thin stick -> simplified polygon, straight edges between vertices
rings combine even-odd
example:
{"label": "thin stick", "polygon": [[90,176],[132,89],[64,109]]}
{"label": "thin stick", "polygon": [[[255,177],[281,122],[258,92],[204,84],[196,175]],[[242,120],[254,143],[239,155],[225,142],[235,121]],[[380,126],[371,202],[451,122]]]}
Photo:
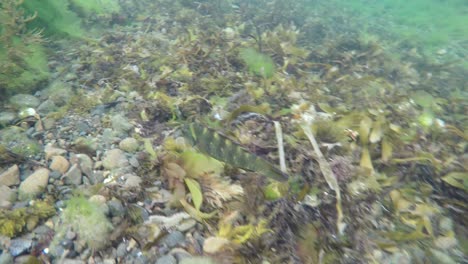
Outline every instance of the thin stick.
{"label": "thin stick", "polygon": [[280,168],[283,173],[287,173],[287,169],[285,160],[285,156],[283,142],[283,135],[281,125],[278,121],[274,121],[276,136],[278,144],[279,160],[280,164]]}

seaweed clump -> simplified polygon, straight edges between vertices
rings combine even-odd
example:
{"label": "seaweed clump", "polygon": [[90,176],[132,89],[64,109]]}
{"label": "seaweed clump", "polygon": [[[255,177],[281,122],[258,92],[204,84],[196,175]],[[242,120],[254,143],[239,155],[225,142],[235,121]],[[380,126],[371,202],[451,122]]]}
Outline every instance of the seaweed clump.
{"label": "seaweed clump", "polygon": [[53,206],[49,202],[45,201],[34,201],[27,207],[17,208],[12,210],[0,209],[0,234],[11,238],[15,237],[22,232],[26,230],[32,230],[39,222],[49,218],[55,214],[55,210]]}
{"label": "seaweed clump", "polygon": [[59,239],[63,238],[64,235],[70,228],[77,233],[78,237],[81,241],[85,242],[88,247],[94,250],[98,250],[106,246],[108,241],[109,235],[113,227],[107,218],[101,205],[82,196],[76,196],[67,201],[66,206],[60,217],[60,223],[57,229],[53,244],[55,246]]}
{"label": "seaweed clump", "polygon": [[[0,94],[4,94],[8,95],[14,92],[27,92],[32,90],[40,83],[46,80],[50,75],[47,64],[47,57],[42,45],[43,39],[41,30],[31,30],[27,29],[28,24],[37,18],[37,13],[27,16],[22,6],[23,0],[18,1],[14,0],[5,0],[0,6],[0,61],[3,61],[0,65]],[[10,77],[15,76],[15,78]]]}

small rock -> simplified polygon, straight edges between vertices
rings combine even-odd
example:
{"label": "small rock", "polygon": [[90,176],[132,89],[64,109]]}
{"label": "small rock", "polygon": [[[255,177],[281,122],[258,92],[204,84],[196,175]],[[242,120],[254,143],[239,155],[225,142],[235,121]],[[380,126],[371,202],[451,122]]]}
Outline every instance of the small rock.
{"label": "small rock", "polygon": [[0,127],[9,125],[16,117],[15,113],[11,112],[0,112]]}
{"label": "small rock", "polygon": [[74,131],[78,132],[81,135],[85,135],[91,132],[91,127],[87,122],[81,121],[77,121],[79,122],[76,122],[74,127]]}
{"label": "small rock", "polygon": [[122,140],[119,144],[119,148],[124,151],[132,153],[138,150],[139,145],[138,141],[134,138],[130,138],[130,137]]}
{"label": "small rock", "polygon": [[56,180],[61,178],[61,177],[63,174],[57,171],[54,171],[50,172],[49,176],[49,180],[52,179]]}
{"label": "small rock", "polygon": [[125,209],[121,201],[116,199],[111,199],[107,204],[109,208],[110,216],[114,217],[115,216],[123,216],[125,213]]}
{"label": "small rock", "polygon": [[97,143],[93,140],[89,138],[81,137],[79,137],[75,139],[74,144],[74,148],[77,152],[82,153],[89,154],[87,155],[93,156],[96,154],[97,148]]}
{"label": "small rock", "polygon": [[204,240],[203,248],[204,252],[208,253],[209,254],[213,254],[217,252],[230,243],[230,242],[228,239],[220,237],[209,237]]}
{"label": "small rock", "polygon": [[44,115],[57,110],[57,106],[55,104],[52,100],[46,100],[38,106],[38,109],[37,109],[39,113],[44,114]]}
{"label": "small rock", "polygon": [[92,169],[93,167],[93,162],[91,158],[88,155],[84,154],[76,154],[76,157],[78,161],[79,166],[83,174],[84,174],[87,176],[91,176],[93,173]]}
{"label": "small rock", "polygon": [[29,108],[29,107],[33,108],[37,107],[40,103],[40,100],[34,96],[29,94],[17,94],[13,96],[12,96],[9,101],[14,106],[19,109],[20,108]]}
{"label": "small rock", "polygon": [[1,254],[0,255],[0,263],[3,264],[7,264],[14,263],[13,258],[9,252],[2,251],[4,252]]}
{"label": "small rock", "polygon": [[121,242],[118,246],[116,252],[117,257],[120,258],[124,257],[127,253],[127,249],[126,251],[127,246],[125,242]]}
{"label": "small rock", "polygon": [[58,107],[63,106],[69,101],[73,94],[73,90],[70,84],[61,81],[57,79],[57,80],[53,81],[44,91],[45,95],[49,97]]}
{"label": "small rock", "polygon": [[62,264],[86,264],[86,262],[82,260],[74,259],[66,258],[62,260],[59,262]]}
{"label": "small rock", "polygon": [[125,116],[118,114],[115,115],[111,117],[112,128],[119,133],[125,133],[129,131],[129,130],[133,128],[133,126],[128,120]]}
{"label": "small rock", "polygon": [[65,239],[72,241],[73,240],[76,238],[76,233],[70,230],[68,231],[67,232],[65,236]]}
{"label": "small rock", "polygon": [[52,171],[57,171],[63,174],[66,173],[70,166],[70,165],[67,159],[62,156],[53,156],[52,159],[52,161],[49,167]]}
{"label": "small rock", "polygon": [[127,188],[136,188],[140,187],[140,185],[142,181],[142,179],[138,176],[131,174],[127,174],[122,176],[122,177],[126,178],[124,185]]}
{"label": "small rock", "polygon": [[65,184],[70,185],[80,185],[82,182],[82,175],[80,170],[77,164],[75,164],[63,175],[62,179],[63,179]]}
{"label": "small rock", "polygon": [[182,261],[182,259],[189,258],[193,257],[192,256],[191,254],[184,249],[180,248],[175,248],[171,250],[170,253],[172,255],[176,258],[178,262]]}
{"label": "small rock", "polygon": [[129,165],[129,162],[125,155],[125,154],[122,150],[118,149],[114,149],[107,151],[103,159],[102,163],[104,168],[111,170],[113,169],[125,167]]}
{"label": "small rock", "polygon": [[139,168],[140,166],[138,159],[134,156],[133,156],[129,158],[129,162],[131,166],[135,168]]}
{"label": "small rock", "polygon": [[9,186],[1,185],[0,188],[0,208],[3,208],[10,209],[13,203],[16,199],[16,192],[8,187]]}
{"label": "small rock", "polygon": [[20,183],[19,170],[18,166],[15,164],[9,168],[4,172],[0,174],[0,186],[2,185],[11,186],[16,185]]}
{"label": "small rock", "polygon": [[30,250],[32,245],[32,240],[30,239],[26,239],[18,238],[16,239],[12,239],[9,246],[10,254],[14,257],[16,257],[24,253],[26,253]]}
{"label": "small rock", "polygon": [[57,156],[66,154],[67,152],[66,150],[59,148],[57,148],[53,146],[50,144],[49,144],[45,146],[44,150],[45,154],[45,158],[48,160],[54,156]]}
{"label": "small rock", "polygon": [[101,183],[105,180],[104,173],[103,171],[95,171],[97,172],[93,172],[90,176],[89,174],[88,177],[87,177],[90,183],[93,184]]}
{"label": "small rock", "polygon": [[165,255],[157,259],[156,264],[177,264],[177,262],[176,258],[171,255]]}
{"label": "small rock", "polygon": [[182,220],[177,226],[177,230],[182,231],[180,232],[185,232],[189,230],[194,227],[197,223],[196,220],[192,219],[184,219],[186,220]]}
{"label": "small rock", "polygon": [[182,232],[178,231],[173,231],[162,239],[160,243],[160,244],[164,244],[168,246],[170,248],[172,248],[178,245],[183,243],[185,241],[185,237]]}
{"label": "small rock", "polygon": [[50,117],[46,117],[42,119],[43,126],[45,130],[50,130],[55,126],[56,120]]}
{"label": "small rock", "polygon": [[[192,257],[188,258],[185,258],[180,261],[179,264],[215,264],[216,262],[210,258],[208,257]],[[262,264],[265,264],[265,262],[262,262]],[[266,263],[268,263],[267,261]]]}
{"label": "small rock", "polygon": [[19,197],[21,200],[29,198],[34,197],[41,193],[43,189],[47,186],[50,171],[48,169],[44,168],[39,168],[22,182],[19,187]]}

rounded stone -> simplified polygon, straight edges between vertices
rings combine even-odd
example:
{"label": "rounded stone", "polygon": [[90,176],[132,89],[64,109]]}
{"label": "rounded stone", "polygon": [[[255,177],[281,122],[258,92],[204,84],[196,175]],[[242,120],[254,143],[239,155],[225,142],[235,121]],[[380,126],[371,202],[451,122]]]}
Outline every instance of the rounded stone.
{"label": "rounded stone", "polygon": [[57,171],[63,174],[66,173],[69,168],[70,165],[67,159],[62,156],[53,156],[52,159],[52,161],[49,167],[52,171]]}
{"label": "rounded stone", "polygon": [[0,186],[5,185],[10,187],[11,186],[16,185],[20,183],[20,179],[19,170],[18,166],[16,164],[12,166],[5,171],[0,174]]}
{"label": "rounded stone", "polygon": [[48,184],[48,180],[50,171],[46,168],[39,168],[22,182],[19,187],[19,197],[21,200],[34,197],[40,194]]}
{"label": "rounded stone", "polygon": [[165,255],[157,259],[156,264],[176,264],[177,262],[176,258],[174,256],[170,255]]}
{"label": "rounded stone", "polygon": [[125,155],[125,154],[122,150],[118,149],[113,149],[108,151],[107,151],[102,161],[103,167],[110,170],[118,168],[125,167],[129,165],[129,162]]}
{"label": "rounded stone", "polygon": [[11,97],[9,101],[10,101],[11,104],[18,108],[25,108],[32,107],[32,108],[36,107],[40,104],[40,100],[34,96],[33,95],[25,94],[18,94],[16,95]]}
{"label": "rounded stone", "polygon": [[119,148],[124,151],[132,153],[136,151],[138,151],[137,150],[139,146],[138,141],[134,138],[129,137],[122,140],[119,144]]}

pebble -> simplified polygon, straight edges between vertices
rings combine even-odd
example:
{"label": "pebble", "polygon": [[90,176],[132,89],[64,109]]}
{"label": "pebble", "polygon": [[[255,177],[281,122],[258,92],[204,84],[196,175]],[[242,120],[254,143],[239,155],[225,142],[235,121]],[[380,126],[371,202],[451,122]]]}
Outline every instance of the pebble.
{"label": "pebble", "polygon": [[57,110],[57,106],[55,104],[52,100],[46,100],[38,106],[38,112],[44,115]]}
{"label": "pebble", "polygon": [[[42,119],[43,126],[45,130],[50,130],[55,126],[56,120],[52,118],[48,117],[46,117]],[[53,138],[53,134],[50,134],[50,138]]]}
{"label": "pebble", "polygon": [[83,135],[85,135],[91,132],[92,129],[88,123],[83,121],[79,121],[75,123],[74,129],[74,133],[77,133],[82,136]]}
{"label": "pebble", "polygon": [[56,180],[61,178],[61,177],[63,174],[57,171],[54,171],[50,172],[49,176],[49,180],[52,179]]}
{"label": "pebble", "polygon": [[53,81],[44,91],[45,94],[59,107],[65,105],[70,99],[73,93],[73,90],[70,84],[61,81],[57,79],[57,80]]}
{"label": "pebble", "polygon": [[19,198],[22,200],[28,198],[34,197],[41,193],[43,189],[47,186],[50,171],[48,169],[44,168],[39,168],[22,182],[19,187]]}
{"label": "pebble", "polygon": [[85,264],[86,262],[82,260],[74,259],[66,258],[62,260],[59,262],[62,264]]}
{"label": "pebble", "polygon": [[119,148],[124,151],[132,153],[136,152],[139,146],[139,145],[138,141],[134,138],[129,137],[122,140],[119,144]]}
{"label": "pebble", "polygon": [[12,239],[10,243],[9,249],[10,253],[13,257],[16,257],[20,255],[29,251],[32,245],[32,240],[30,239],[26,239],[18,238],[16,239]]}
{"label": "pebble", "polygon": [[40,100],[34,96],[29,94],[17,94],[13,96],[12,96],[9,101],[11,104],[17,108],[21,108],[22,109],[31,107],[32,108],[36,107],[40,104]]}
{"label": "pebble", "polygon": [[53,156],[52,159],[52,161],[49,167],[52,171],[57,171],[63,174],[66,173],[70,166],[70,164],[67,159],[62,156]]}
{"label": "pebble", "polygon": [[16,199],[16,192],[8,187],[9,186],[1,185],[0,186],[0,208],[4,208],[8,209],[11,208],[12,204]]}
{"label": "pebble", "polygon": [[196,220],[192,219],[184,219],[186,220],[182,220],[177,226],[177,230],[182,231],[180,232],[185,232],[191,229],[197,224]]}
{"label": "pebble", "polygon": [[96,154],[97,148],[97,143],[93,140],[89,138],[81,137],[79,137],[74,140],[74,148],[77,152],[89,154],[89,155],[93,156]]}
{"label": "pebble", "polygon": [[111,120],[112,128],[118,133],[125,133],[129,131],[129,130],[133,128],[133,126],[128,120],[126,117],[120,114],[117,114],[113,116],[112,115]]}
{"label": "pebble", "polygon": [[122,258],[123,257],[127,254],[127,249],[126,251],[127,246],[125,242],[121,242],[118,246],[116,250],[116,255],[118,258]]}
{"label": "pebble", "polygon": [[57,156],[66,154],[67,152],[66,150],[59,148],[57,148],[50,144],[49,144],[45,146],[44,151],[46,160],[48,160],[54,156]]}
{"label": "pebble", "polygon": [[182,232],[178,231],[173,231],[162,239],[160,243],[160,244],[164,244],[166,245],[170,248],[172,248],[176,246],[185,242],[185,237]]}
{"label": "pebble", "polygon": [[0,112],[0,127],[2,126],[6,126],[10,124],[16,117],[15,113],[11,112],[6,112]]}
{"label": "pebble", "polygon": [[0,186],[2,185],[11,186],[16,185],[20,183],[20,179],[19,170],[18,166],[15,164],[7,169],[7,170],[0,174]]}
{"label": "pebble", "polygon": [[104,173],[103,171],[95,171],[97,172],[93,172],[90,176],[89,174],[88,177],[87,177],[90,183],[93,184],[101,183],[105,180]]}
{"label": "pebble", "polygon": [[82,182],[82,174],[77,164],[75,164],[63,175],[62,179],[63,179],[65,184],[70,185],[80,185]]}
{"label": "pebble", "polygon": [[129,162],[131,166],[135,168],[139,168],[140,166],[138,159],[134,156],[132,156],[131,158],[130,156]]}
{"label": "pebble", "polygon": [[140,187],[141,182],[142,184],[142,179],[138,176],[131,174],[127,174],[122,176],[122,177],[126,178],[124,185],[125,188],[136,188]]}
{"label": "pebble", "polygon": [[76,154],[75,156],[82,172],[84,174],[87,176],[91,176],[93,173],[92,169],[93,167],[93,162],[91,158],[88,155],[84,154]]}
{"label": "pebble", "polygon": [[182,261],[182,259],[189,258],[193,257],[191,255],[191,254],[184,249],[182,248],[175,248],[171,250],[170,253],[171,254],[176,258],[178,262]]}
{"label": "pebble", "polygon": [[111,170],[113,169],[125,167],[129,165],[129,162],[125,155],[125,154],[122,150],[118,149],[112,149],[108,151],[107,151],[103,159],[103,160],[102,164],[104,168]]}
{"label": "pebble", "polygon": [[3,264],[7,264],[14,263],[13,258],[10,253],[3,251],[2,255],[1,253],[0,256],[0,263]]}
{"label": "pebble", "polygon": [[106,203],[109,208],[110,217],[111,216],[113,217],[118,216],[123,216],[125,213],[125,209],[121,201],[116,199],[113,199]]}
{"label": "pebble", "polygon": [[171,255],[165,255],[157,259],[156,264],[177,264],[177,261],[175,257]]}

